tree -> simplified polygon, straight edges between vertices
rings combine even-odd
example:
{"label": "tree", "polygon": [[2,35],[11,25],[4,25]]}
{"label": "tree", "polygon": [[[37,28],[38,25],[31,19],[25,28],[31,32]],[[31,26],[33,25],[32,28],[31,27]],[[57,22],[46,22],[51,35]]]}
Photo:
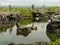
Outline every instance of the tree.
{"label": "tree", "polygon": [[9,5],[9,10],[11,13],[11,5]]}
{"label": "tree", "polygon": [[34,12],[34,4],[32,4],[32,9]]}

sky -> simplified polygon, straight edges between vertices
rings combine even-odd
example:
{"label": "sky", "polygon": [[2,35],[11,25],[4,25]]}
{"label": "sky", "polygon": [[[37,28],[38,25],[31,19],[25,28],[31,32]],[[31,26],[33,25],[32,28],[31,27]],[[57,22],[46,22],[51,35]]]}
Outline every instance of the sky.
{"label": "sky", "polygon": [[30,5],[35,4],[33,5],[38,5],[43,6],[41,5],[50,6],[60,6],[60,0],[0,0],[0,5],[3,6],[10,5],[8,4],[15,5]]}

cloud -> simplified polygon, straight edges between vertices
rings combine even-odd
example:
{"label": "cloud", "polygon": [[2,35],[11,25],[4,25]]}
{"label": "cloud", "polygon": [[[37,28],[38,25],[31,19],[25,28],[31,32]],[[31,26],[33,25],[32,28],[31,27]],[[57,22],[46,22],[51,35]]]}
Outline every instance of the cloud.
{"label": "cloud", "polygon": [[52,6],[56,6],[54,5],[59,6],[60,6],[60,0],[0,0],[0,5],[9,5],[7,4],[16,5],[32,5],[33,4],[37,5],[41,5]]}
{"label": "cloud", "polygon": [[9,3],[3,2],[1,2],[1,5],[9,5]]}

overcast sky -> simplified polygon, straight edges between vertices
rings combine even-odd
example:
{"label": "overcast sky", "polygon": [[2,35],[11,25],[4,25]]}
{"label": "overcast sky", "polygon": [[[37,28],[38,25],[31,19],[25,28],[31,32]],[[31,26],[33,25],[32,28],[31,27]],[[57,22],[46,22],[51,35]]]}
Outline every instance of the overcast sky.
{"label": "overcast sky", "polygon": [[3,6],[11,4],[12,5],[30,5],[35,4],[36,5],[40,5],[53,6],[60,6],[60,0],[0,0],[0,5],[5,5]]}

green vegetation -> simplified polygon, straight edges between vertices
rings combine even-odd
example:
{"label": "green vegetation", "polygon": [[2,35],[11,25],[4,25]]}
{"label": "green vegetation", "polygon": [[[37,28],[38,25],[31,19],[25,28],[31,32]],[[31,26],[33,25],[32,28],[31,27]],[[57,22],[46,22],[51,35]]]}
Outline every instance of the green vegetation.
{"label": "green vegetation", "polygon": [[[26,25],[32,23],[34,21],[31,19],[29,20],[24,20],[20,22],[22,26],[23,25]],[[45,19],[41,19],[38,21],[36,22],[46,22],[47,20],[48,19],[43,20]],[[35,19],[35,21],[36,21],[36,20]]]}
{"label": "green vegetation", "polygon": [[45,8],[45,10],[50,11],[60,11],[60,7],[56,6],[55,7],[51,7]]}
{"label": "green vegetation", "polygon": [[51,40],[50,45],[59,45],[60,43],[60,33],[51,33],[47,32],[47,34],[50,39]]}
{"label": "green vegetation", "polygon": [[60,45],[60,37],[58,40],[57,38],[55,42],[53,41],[50,42],[50,45]]}
{"label": "green vegetation", "polygon": [[21,25],[26,25],[32,23],[32,20],[23,20],[21,23]]}
{"label": "green vegetation", "polygon": [[27,16],[31,16],[31,9],[29,8],[12,8],[12,11],[15,12],[19,12],[24,15]]}
{"label": "green vegetation", "polygon": [[[18,12],[26,16],[33,16],[31,15],[32,9],[33,8],[11,8],[11,11],[14,12]],[[54,7],[47,7],[49,8],[35,8],[34,11],[42,11],[42,10],[43,9],[43,11],[56,11],[60,11],[60,7],[56,6]],[[5,12],[10,10],[7,8],[0,8],[0,12],[4,12],[5,10]]]}

